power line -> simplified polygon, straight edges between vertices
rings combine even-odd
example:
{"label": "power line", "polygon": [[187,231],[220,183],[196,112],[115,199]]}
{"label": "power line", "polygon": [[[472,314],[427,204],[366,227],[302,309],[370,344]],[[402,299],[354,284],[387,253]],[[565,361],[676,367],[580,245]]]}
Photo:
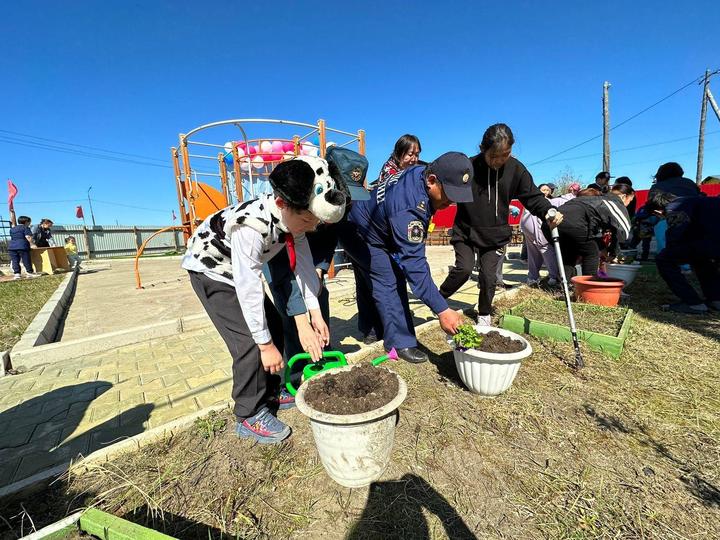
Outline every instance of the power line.
{"label": "power line", "polygon": [[64,145],[82,148],[130,157],[135,157],[153,161],[166,162],[166,160],[137,154],[120,152],[103,148],[84,145],[75,143],[71,143],[54,139],[46,138],[19,132],[0,129],[0,132],[43,141],[58,143]]}
{"label": "power line", "polygon": [[[698,135],[693,135],[691,136],[652,143],[613,150],[613,154],[621,152],[631,151],[641,149],[688,140],[696,139]],[[602,156],[602,152],[595,152],[597,153],[587,154],[579,156],[574,156],[566,158],[555,160],[546,161],[545,163],[560,163],[568,161],[588,158]],[[717,130],[706,133],[707,135],[720,133],[720,130]]]}
{"label": "power line", "polygon": [[150,208],[131,205],[100,200],[93,198],[91,200],[98,203],[128,208],[143,210],[157,212],[161,212],[165,213],[168,211],[167,209],[163,210],[155,208]]}
{"label": "power line", "polygon": [[[704,80],[704,74],[703,76],[696,78],[649,106],[612,127],[609,129],[611,131],[627,123],[685,89],[698,82],[699,81]],[[603,136],[601,133],[584,141],[540,160],[529,164],[528,166],[536,165],[558,156],[588,143]]]}
{"label": "power line", "polygon": [[[27,147],[79,156],[116,162],[170,169],[174,168],[169,165],[157,163],[151,163],[119,157],[100,154],[53,145],[46,144],[7,136],[0,136],[0,143],[11,144]],[[214,173],[215,171],[200,168],[196,168],[192,170],[199,172]],[[78,147],[83,145],[74,145]],[[157,158],[148,158],[152,160]]]}
{"label": "power line", "polygon": [[0,137],[0,143],[10,144],[62,153],[116,162],[127,163],[170,169],[172,166],[153,163],[144,162],[117,157],[98,154],[77,150],[49,145],[8,137]]}
{"label": "power line", "polygon": [[[45,201],[29,201],[17,200],[18,204],[46,204],[69,203],[81,204],[88,200],[85,196],[81,196],[75,199]],[[95,199],[95,198],[89,199],[93,202],[115,206],[151,211],[158,212],[167,212],[167,210],[163,210],[156,208],[150,208],[131,205]]]}

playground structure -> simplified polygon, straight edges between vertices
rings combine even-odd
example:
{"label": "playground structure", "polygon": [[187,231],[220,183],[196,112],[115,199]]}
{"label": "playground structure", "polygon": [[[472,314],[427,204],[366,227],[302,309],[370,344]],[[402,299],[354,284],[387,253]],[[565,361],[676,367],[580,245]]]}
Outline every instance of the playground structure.
{"label": "playground structure", "polygon": [[[179,145],[170,149],[178,200],[180,224],[162,228],[146,239],[138,250],[135,259],[136,288],[142,288],[139,270],[139,260],[150,241],[160,233],[172,230],[182,230],[186,242],[200,223],[209,215],[228,206],[270,191],[268,176],[277,164],[287,159],[302,155],[312,155],[325,157],[328,146],[350,147],[365,156],[365,133],[363,129],[353,133],[328,127],[322,119],[313,124],[277,119],[234,119],[205,124],[179,136]],[[225,143],[202,141],[200,135],[211,134]],[[328,277],[333,277],[335,268],[331,267]]]}

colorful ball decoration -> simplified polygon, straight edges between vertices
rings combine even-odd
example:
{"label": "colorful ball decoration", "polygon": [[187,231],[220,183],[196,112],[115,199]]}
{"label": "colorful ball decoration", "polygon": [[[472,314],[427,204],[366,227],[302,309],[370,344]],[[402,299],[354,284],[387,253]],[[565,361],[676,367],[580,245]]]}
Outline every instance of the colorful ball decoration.
{"label": "colorful ball decoration", "polygon": [[249,150],[249,155],[253,155],[258,154],[260,150],[258,145],[252,145]]}
{"label": "colorful ball decoration", "polygon": [[265,165],[264,158],[259,155],[257,155],[252,158],[252,165],[257,169],[262,169]]}
{"label": "colorful ball decoration", "polygon": [[285,160],[294,158],[295,156],[294,152],[292,151],[286,151],[284,154],[284,158]]}
{"label": "colorful ball decoration", "polygon": [[248,172],[250,168],[250,164],[249,160],[245,159],[243,161],[242,159],[240,166],[242,171],[247,172]]}
{"label": "colorful ball decoration", "polygon": [[272,143],[269,141],[262,141],[260,144],[260,149],[262,153],[267,154],[271,153],[273,149],[272,147]]}
{"label": "colorful ball decoration", "polygon": [[294,153],[294,143],[292,142],[287,141],[282,143],[282,149],[284,153],[290,152]]}
{"label": "colorful ball decoration", "polygon": [[272,152],[276,154],[282,154],[284,151],[283,147],[283,143],[280,141],[273,141],[272,144]]}

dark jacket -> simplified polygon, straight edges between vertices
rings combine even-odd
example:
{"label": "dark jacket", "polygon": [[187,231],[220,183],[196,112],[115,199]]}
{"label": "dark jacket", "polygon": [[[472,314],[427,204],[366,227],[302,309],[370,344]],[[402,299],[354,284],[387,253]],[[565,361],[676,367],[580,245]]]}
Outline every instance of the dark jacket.
{"label": "dark jacket", "polygon": [[38,224],[35,229],[33,236],[34,242],[37,247],[49,247],[49,242],[52,238],[51,229],[44,228]]}
{"label": "dark jacket", "polygon": [[32,237],[32,232],[30,228],[25,225],[17,225],[10,228],[10,240],[8,245],[8,249],[13,250],[29,250],[31,246],[27,238],[28,236]]}
{"label": "dark jacket", "polygon": [[534,183],[532,177],[523,164],[511,156],[503,167],[496,171],[488,166],[482,153],[471,158],[474,170],[473,185],[473,203],[459,203],[453,229],[452,241],[461,241],[479,248],[501,247],[509,243],[512,231],[508,222],[509,206],[512,199],[518,198],[526,209],[539,218],[543,219],[552,206]]}
{"label": "dark jacket", "polygon": [[673,194],[679,197],[688,197],[697,196],[702,194],[700,189],[695,182],[687,178],[681,177],[676,177],[656,182],[650,190],[647,198],[651,198],[656,192],[664,192]]}
{"label": "dark jacket", "polygon": [[720,258],[720,243],[718,239],[720,232],[720,223],[717,218],[720,213],[720,197],[695,196],[679,198],[667,205],[666,214],[667,224],[665,252],[674,255],[682,253],[689,253],[698,258]]}
{"label": "dark jacket", "polygon": [[606,195],[578,197],[562,205],[563,220],[559,227],[561,232],[569,232],[586,231],[588,238],[600,237],[605,230],[612,230],[615,241],[621,243],[627,241],[631,227],[628,213],[621,199],[614,194],[610,193]]}

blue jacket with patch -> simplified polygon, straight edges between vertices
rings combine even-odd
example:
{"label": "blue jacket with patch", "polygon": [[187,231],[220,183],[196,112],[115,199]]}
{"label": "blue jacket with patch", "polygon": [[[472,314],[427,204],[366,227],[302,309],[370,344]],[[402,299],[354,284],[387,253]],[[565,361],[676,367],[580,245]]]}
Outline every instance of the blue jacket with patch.
{"label": "blue jacket with patch", "polygon": [[425,252],[425,240],[429,224],[434,212],[427,191],[424,176],[426,165],[417,165],[404,170],[401,174],[392,176],[382,182],[371,192],[369,200],[354,202],[348,218],[359,230],[369,245],[382,249],[391,254],[401,267],[414,295],[422,301],[436,313],[444,311],[448,306],[446,301],[440,294],[432,279]]}

